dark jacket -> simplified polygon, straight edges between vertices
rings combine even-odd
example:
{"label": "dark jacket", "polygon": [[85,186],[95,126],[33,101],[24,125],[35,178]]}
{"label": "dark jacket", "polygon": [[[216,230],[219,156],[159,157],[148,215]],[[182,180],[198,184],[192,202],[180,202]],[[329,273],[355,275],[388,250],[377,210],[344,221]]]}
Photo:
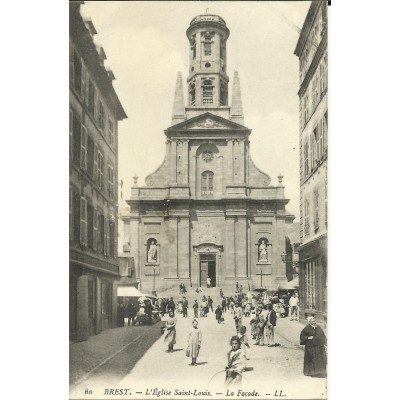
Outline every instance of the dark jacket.
{"label": "dark jacket", "polygon": [[276,312],[273,310],[271,310],[268,316],[267,320],[272,326],[276,326]]}
{"label": "dark jacket", "polygon": [[218,319],[216,320],[221,319],[222,313],[222,309],[220,308],[216,308],[215,311],[216,319]]}

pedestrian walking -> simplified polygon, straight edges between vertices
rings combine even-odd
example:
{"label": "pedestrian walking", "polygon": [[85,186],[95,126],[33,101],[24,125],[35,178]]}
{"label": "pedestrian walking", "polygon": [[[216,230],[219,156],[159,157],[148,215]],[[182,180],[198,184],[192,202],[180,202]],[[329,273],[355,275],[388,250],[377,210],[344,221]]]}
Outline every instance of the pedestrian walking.
{"label": "pedestrian walking", "polygon": [[239,336],[238,336],[241,342],[241,348],[243,351],[245,355],[246,360],[248,360],[250,359],[249,354],[250,347],[246,333],[246,326],[241,326]]}
{"label": "pedestrian walking", "polygon": [[194,313],[194,317],[197,318],[198,318],[198,313],[199,305],[197,301],[198,300],[195,300],[193,305]]}
{"label": "pedestrian walking", "polygon": [[173,298],[172,296],[168,302],[166,309],[167,312],[173,311],[174,315],[175,313],[176,306],[175,303],[173,299]]}
{"label": "pedestrian walking", "polygon": [[222,300],[221,304],[222,306],[222,311],[225,312],[226,312],[227,308],[227,302],[225,297],[223,297]]}
{"label": "pedestrian walking", "polygon": [[207,301],[209,309],[211,309],[211,312],[214,312],[213,307],[213,301],[209,295]]}
{"label": "pedestrian walking", "polygon": [[133,302],[131,301],[130,301],[126,309],[126,312],[128,320],[128,325],[129,327],[132,321],[132,327],[134,324],[135,319],[137,312],[137,310]]}
{"label": "pedestrian walking", "polygon": [[293,319],[297,320],[299,319],[298,312],[299,312],[298,308],[299,300],[297,293],[295,293],[290,297],[289,302],[291,322]]}
{"label": "pedestrian walking", "polygon": [[268,347],[272,347],[275,346],[274,337],[274,329],[276,325],[276,313],[273,308],[272,304],[267,304],[267,308],[268,312],[266,320],[266,329],[267,327],[266,333],[267,343]]}
{"label": "pedestrian walking", "polygon": [[118,304],[117,313],[117,326],[122,327],[124,326],[125,310],[125,306],[121,303]]}
{"label": "pedestrian walking", "polygon": [[187,347],[186,353],[187,357],[191,357],[192,359],[190,366],[197,366],[197,362],[196,362],[199,355],[200,347],[201,347],[202,335],[201,331],[198,327],[198,322],[195,318],[192,323],[192,328],[190,329],[187,342],[188,342]]}
{"label": "pedestrian walking", "polygon": [[326,336],[321,327],[316,322],[313,316],[307,318],[309,324],[303,329],[300,335],[300,344],[305,346],[303,374],[307,376],[318,377],[326,377],[326,367],[327,363],[326,348],[327,341]]}
{"label": "pedestrian walking", "polygon": [[242,325],[242,318],[243,314],[242,309],[239,304],[238,302],[237,302],[233,311],[234,313],[234,318],[237,334],[239,334],[240,328]]}
{"label": "pedestrian walking", "polygon": [[220,290],[220,297],[223,298],[224,296],[224,294],[222,288]]}
{"label": "pedestrian walking", "polygon": [[151,325],[152,323],[152,315],[153,307],[150,300],[146,300],[145,303],[145,311],[147,322],[147,323]]}
{"label": "pedestrian walking", "polygon": [[245,304],[245,307],[244,314],[246,317],[250,316],[251,310],[251,304],[248,300]]}
{"label": "pedestrian walking", "polygon": [[222,309],[220,305],[218,305],[215,311],[215,315],[218,322],[219,323],[221,323],[222,313]]}
{"label": "pedestrian walking", "polygon": [[237,281],[236,283],[236,293],[240,292],[239,291],[239,285]]}
{"label": "pedestrian walking", "polygon": [[188,317],[188,302],[186,298],[187,297],[183,297],[182,307],[183,311],[183,317]]}
{"label": "pedestrian walking", "polygon": [[166,321],[164,342],[168,343],[168,348],[167,352],[173,352],[173,347],[175,343],[176,345],[176,328],[177,320],[176,318],[173,310],[170,310]]}
{"label": "pedestrian walking", "polygon": [[242,379],[242,375],[246,368],[246,358],[244,353],[241,348],[241,344],[240,340],[238,336],[233,336],[230,341],[231,349],[227,354],[228,362],[225,368],[226,373],[225,384],[227,387],[231,387],[240,386]]}

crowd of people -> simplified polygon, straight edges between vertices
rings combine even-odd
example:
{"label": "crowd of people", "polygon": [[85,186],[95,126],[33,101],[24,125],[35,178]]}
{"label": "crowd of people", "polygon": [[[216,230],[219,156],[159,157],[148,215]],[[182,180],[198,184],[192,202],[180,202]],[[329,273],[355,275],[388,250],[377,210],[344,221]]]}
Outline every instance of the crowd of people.
{"label": "crowd of people", "polygon": [[[194,300],[192,305],[194,318],[187,340],[186,356],[191,359],[190,366],[196,366],[201,347],[202,333],[199,327],[199,320],[207,317],[209,313],[214,313],[218,324],[224,322],[224,314],[231,314],[235,324],[236,333],[230,339],[231,348],[227,355],[227,360],[225,381],[227,386],[239,384],[246,369],[246,361],[250,359],[250,343],[255,346],[265,346],[270,347],[281,346],[275,342],[275,327],[279,318],[290,317],[291,321],[299,319],[299,298],[297,292],[282,294],[275,293],[271,296],[267,296],[266,293],[252,293],[244,294],[241,285],[237,285],[235,296],[225,296],[222,289],[220,289],[220,299],[216,301],[217,305],[215,308],[213,299],[209,296],[203,295],[201,300]],[[309,324],[301,331],[300,344],[305,345],[304,374],[310,376],[326,376],[326,338],[324,332],[316,323],[314,318],[309,318]],[[189,303],[184,295],[183,299],[179,298],[176,305],[174,299],[160,299],[159,307],[163,316],[166,312],[168,316],[165,321],[165,341],[168,345],[167,352],[173,352],[173,347],[176,342],[177,319],[176,314],[181,313],[183,318],[188,318]],[[247,334],[247,328],[243,322],[243,319],[249,317],[250,334]]]}

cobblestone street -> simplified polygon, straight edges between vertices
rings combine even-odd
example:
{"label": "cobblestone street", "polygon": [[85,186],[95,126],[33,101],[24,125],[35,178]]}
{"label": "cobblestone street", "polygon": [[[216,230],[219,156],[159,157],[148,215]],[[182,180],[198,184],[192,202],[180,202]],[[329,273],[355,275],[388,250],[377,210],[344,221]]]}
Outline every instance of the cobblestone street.
{"label": "cobblestone street", "polygon": [[[204,335],[197,367],[189,366],[189,359],[185,357],[186,342],[192,319],[189,312],[189,319],[178,315],[177,340],[173,353],[166,353],[167,347],[160,333],[160,324],[149,327],[129,327],[113,329],[99,335],[104,342],[111,341],[113,347],[112,352],[107,343],[100,347],[103,359],[92,373],[86,370],[86,379],[71,388],[71,399],[80,399],[87,389],[93,393],[85,394],[84,398],[114,398],[105,394],[105,389],[126,389],[126,398],[157,398],[157,393],[164,390],[163,395],[171,392],[170,398],[185,398],[184,392],[211,392],[214,398],[240,398],[235,391],[233,396],[228,397],[224,384],[224,369],[227,359],[226,355],[229,350],[229,339],[236,333],[231,313],[225,313],[225,323],[218,325],[215,316],[212,312],[208,317],[199,319],[199,327]],[[299,322],[286,319],[278,319],[274,340],[282,345],[277,347],[255,346],[249,334],[250,347],[250,359],[247,363],[248,370],[244,374],[242,389],[248,392],[258,391],[259,398],[270,399],[280,397],[287,399],[326,399],[326,380],[304,376],[302,372],[304,351],[298,344],[297,332],[303,327]],[[90,342],[71,345],[80,347],[93,346]],[[244,322],[250,333],[249,322],[250,318],[246,317]],[[75,371],[76,381],[79,380]],[[93,349],[94,354],[99,349]],[[201,395],[197,398],[207,398]]]}

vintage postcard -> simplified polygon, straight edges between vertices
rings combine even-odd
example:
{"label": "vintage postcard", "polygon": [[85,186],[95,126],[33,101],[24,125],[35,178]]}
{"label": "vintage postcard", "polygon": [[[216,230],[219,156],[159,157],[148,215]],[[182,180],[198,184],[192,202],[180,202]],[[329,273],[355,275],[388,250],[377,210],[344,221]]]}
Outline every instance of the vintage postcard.
{"label": "vintage postcard", "polygon": [[327,399],[327,364],[328,99],[328,1],[78,1],[69,3],[69,331],[69,399]]}

